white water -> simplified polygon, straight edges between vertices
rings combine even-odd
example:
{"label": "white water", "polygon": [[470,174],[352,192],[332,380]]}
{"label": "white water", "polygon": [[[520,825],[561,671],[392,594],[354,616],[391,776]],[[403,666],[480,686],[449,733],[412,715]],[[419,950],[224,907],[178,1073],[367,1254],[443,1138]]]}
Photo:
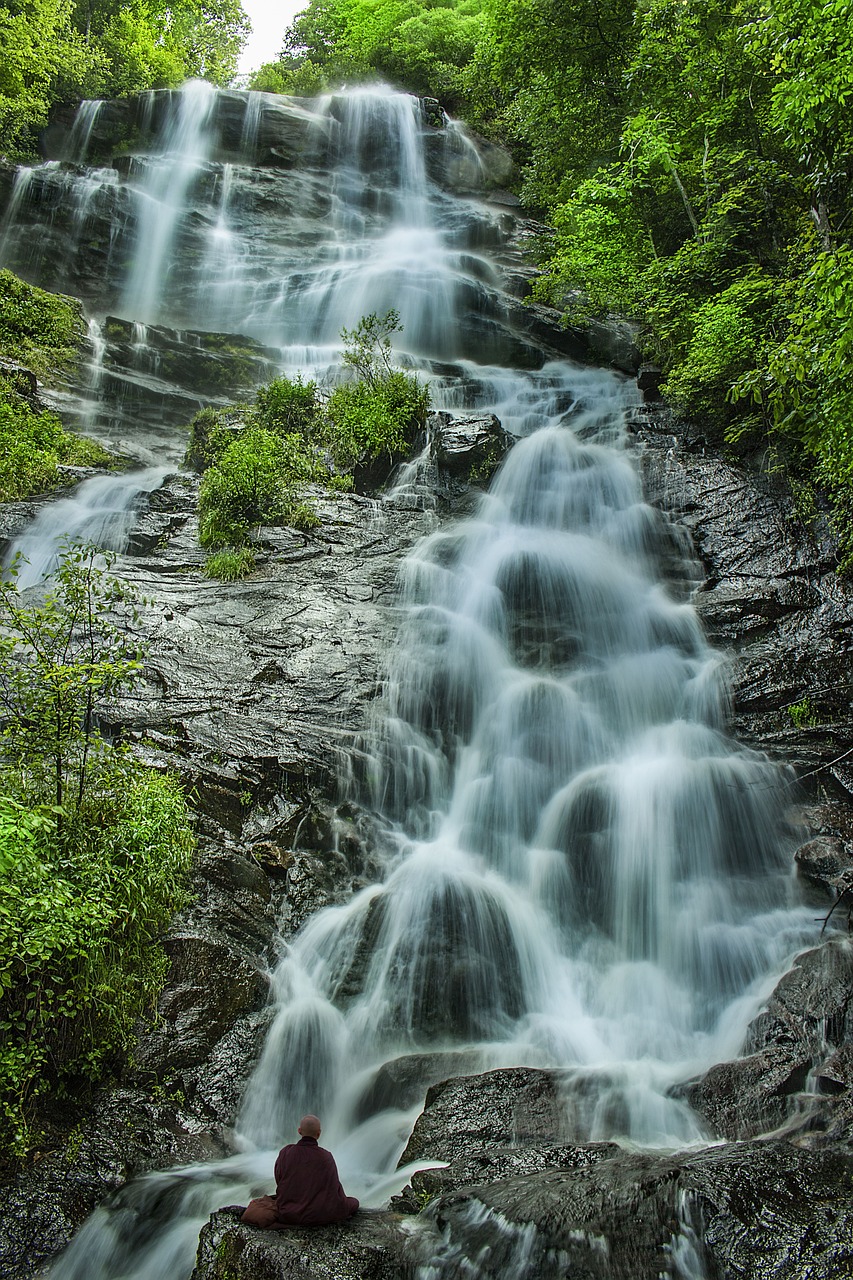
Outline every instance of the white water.
{"label": "white water", "polygon": [[18,587],[22,589],[38,584],[53,572],[65,543],[91,542],[103,551],[123,551],[136,520],[140,496],[155,490],[161,485],[167,473],[165,468],[151,468],[146,471],[117,476],[105,475],[94,477],[82,483],[71,496],[46,504],[21,536],[12,543],[8,558],[22,557],[18,577]]}
{"label": "white water", "polygon": [[[179,96],[162,142],[128,179],[135,251],[121,290],[130,319],[246,332],[282,349],[282,367],[321,373],[335,361],[340,327],[394,305],[404,318],[403,358],[433,380],[434,399],[443,407],[492,409],[521,440],[474,516],[427,538],[403,566],[397,638],[372,726],[354,756],[362,793],[386,819],[392,851],[383,881],[314,917],[285,951],[275,976],[277,1015],[239,1117],[235,1160],[148,1177],[92,1218],[53,1274],[63,1280],[178,1280],[190,1272],[197,1228],[213,1207],[268,1189],[273,1156],[306,1109],[320,1113],[347,1190],[376,1205],[406,1179],[392,1172],[419,1109],[400,1099],[371,1114],[366,1099],[381,1065],[400,1055],[464,1049],[482,1067],[530,1064],[564,1069],[567,1137],[669,1147],[703,1140],[701,1125],[669,1088],[738,1050],[746,1023],[786,961],[814,929],[809,915],[789,899],[786,778],[761,758],[725,738],[728,698],[721,658],[708,648],[692,608],[660,585],[660,564],[673,543],[661,517],[645,505],[623,431],[634,388],[619,376],[536,355],[512,327],[486,243],[499,243],[501,214],[474,199],[447,196],[430,177],[416,106],[405,96],[367,90],[288,108],[305,125],[305,168],[293,186],[288,230],[248,232],[238,219],[249,181],[239,167],[216,159],[214,90],[196,84]],[[91,536],[100,494],[84,487],[77,536]],[[249,97],[242,137],[252,152],[259,145],[260,105]],[[107,501],[107,522],[127,514],[139,476]],[[43,570],[49,537],[34,529],[30,549]],[[471,149],[457,129],[445,144],[450,160]],[[65,533],[77,517],[55,505]]]}

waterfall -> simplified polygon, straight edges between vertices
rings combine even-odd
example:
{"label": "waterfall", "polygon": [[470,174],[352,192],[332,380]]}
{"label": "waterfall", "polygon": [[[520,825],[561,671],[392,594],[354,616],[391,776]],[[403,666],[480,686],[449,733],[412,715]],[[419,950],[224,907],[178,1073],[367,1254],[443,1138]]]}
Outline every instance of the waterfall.
{"label": "waterfall", "polygon": [[[428,131],[414,99],[379,88],[306,100],[222,93],[194,84],[164,102],[146,97],[142,136],[157,135],[107,182],[47,164],[20,183],[4,233],[4,261],[43,283],[67,287],[83,237],[73,241],[70,263],[55,251],[57,237],[87,191],[84,224],[105,271],[79,270],[91,309],[123,312],[140,360],[164,325],[188,346],[210,327],[253,338],[279,353],[280,369],[322,377],[339,357],[339,333],[367,313],[398,309],[404,324],[399,358],[429,381],[437,408],[493,411],[519,440],[488,493],[468,519],[436,529],[401,566],[399,636],[388,657],[381,696],[357,753],[362,797],[384,818],[391,848],[382,880],[312,918],[284,952],[275,976],[276,1016],[238,1118],[239,1158],[151,1176],[124,1190],[92,1218],[52,1273],[58,1280],[175,1280],[190,1273],[197,1229],[212,1208],[268,1187],[273,1154],[306,1109],[320,1113],[347,1189],[369,1205],[383,1202],[418,1108],[402,1097],[372,1107],[371,1093],[382,1066],[398,1056],[464,1051],[468,1069],[525,1064],[561,1068],[577,1141],[613,1138],[654,1148],[702,1141],[700,1122],[671,1092],[672,1086],[737,1051],[748,1020],[779,970],[814,928],[807,912],[789,901],[788,777],[726,736],[729,700],[721,658],[708,646],[690,603],[665,587],[661,567],[673,548],[665,519],[645,504],[624,428],[635,388],[619,375],[541,353],[502,282],[512,220],[477,187],[484,177],[475,146],[459,127]],[[101,503],[95,485],[79,492],[81,534],[133,506]],[[135,419],[120,426],[140,450],[180,452]],[[81,116],[78,145],[93,148],[104,111]],[[100,346],[89,394],[109,382]],[[41,242],[22,226],[25,211],[43,226]],[[156,1244],[141,1228],[148,1215],[158,1223]],[[156,484],[150,471],[126,484]],[[69,532],[74,514],[55,505]]]}

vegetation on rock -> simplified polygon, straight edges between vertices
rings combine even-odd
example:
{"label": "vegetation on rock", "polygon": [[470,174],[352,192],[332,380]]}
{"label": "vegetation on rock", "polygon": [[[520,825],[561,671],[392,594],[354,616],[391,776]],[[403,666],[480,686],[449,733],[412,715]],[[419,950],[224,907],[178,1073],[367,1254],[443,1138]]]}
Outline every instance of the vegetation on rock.
{"label": "vegetation on rock", "polygon": [[[393,310],[382,317],[365,316],[353,330],[343,330],[344,362],[357,376],[326,390],[300,377],[277,379],[258,391],[255,403],[241,412],[202,409],[191,422],[187,462],[203,473],[199,497],[200,543],[207,548],[237,547],[244,543],[253,527],[263,524],[286,524],[305,530],[319,523],[306,489],[311,483],[338,490],[352,487],[354,472],[384,457],[391,466],[406,456],[424,425],[429,402],[427,390],[414,377],[394,368],[391,361],[391,334],[400,330],[399,315]],[[213,576],[237,576],[234,558],[210,559],[206,571]]]}
{"label": "vegetation on rock", "polygon": [[7,501],[54,488],[59,482],[59,464],[109,466],[114,461],[109,453],[94,441],[65,431],[57,415],[43,408],[38,398],[34,376],[51,377],[75,362],[84,333],[81,307],[75,300],[46,292],[30,285],[5,270],[0,270],[0,501]]}
{"label": "vegetation on rock", "polygon": [[38,600],[18,594],[15,565],[0,582],[0,992],[0,1132],[8,1150],[20,1156],[39,1140],[34,1120],[39,1099],[94,1085],[118,1069],[134,1041],[139,1017],[150,1010],[165,975],[166,959],[156,940],[180,901],[193,842],[186,803],[175,782],[146,768],[102,736],[97,727],[113,694],[133,680],[140,667],[140,654],[127,629],[135,608],[125,588],[96,565],[93,548],[68,549],[54,580]]}

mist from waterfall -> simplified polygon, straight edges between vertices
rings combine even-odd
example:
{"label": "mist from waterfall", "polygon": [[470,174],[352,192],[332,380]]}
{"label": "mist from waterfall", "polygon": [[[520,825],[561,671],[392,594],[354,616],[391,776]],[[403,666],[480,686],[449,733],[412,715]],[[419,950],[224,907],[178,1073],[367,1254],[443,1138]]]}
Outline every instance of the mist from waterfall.
{"label": "mist from waterfall", "polygon": [[[725,736],[730,704],[723,661],[706,643],[690,601],[662,580],[677,538],[662,516],[645,504],[624,424],[636,390],[624,377],[541,354],[518,326],[494,259],[508,236],[506,212],[477,193],[454,194],[436,175],[463,170],[472,189],[480,179],[476,146],[457,125],[439,138],[425,130],[416,100],[381,89],[270,103],[263,95],[222,95],[197,83],[174,95],[156,142],[126,167],[104,290],[121,315],[140,324],[246,333],[280,352],[280,368],[323,377],[339,356],[341,327],[394,306],[403,319],[401,360],[430,381],[437,407],[493,411],[520,440],[470,518],[438,527],[402,565],[396,642],[388,657],[381,696],[352,760],[358,793],[384,820],[390,849],[384,876],[347,903],[318,912],[283,951],[273,979],[277,1012],[237,1122],[238,1155],[231,1161],[149,1176],[94,1215],[52,1273],[59,1280],[173,1280],[189,1274],[198,1226],[216,1206],[268,1187],[273,1156],[305,1111],[319,1112],[347,1189],[369,1204],[383,1203],[420,1104],[375,1089],[382,1066],[402,1055],[457,1055],[461,1072],[524,1064],[562,1071],[566,1141],[611,1140],[673,1148],[708,1136],[672,1087],[739,1050],[747,1020],[814,924],[790,896],[789,778]],[[3,232],[5,260],[51,280],[50,243],[28,245],[16,222],[39,190],[74,205],[82,236],[87,221],[75,201],[115,200],[117,176],[80,171],[97,111],[89,108],[72,139],[75,163],[24,176]],[[266,113],[283,113],[300,139],[299,166],[287,171],[280,220],[260,221],[265,182],[249,179]],[[238,137],[243,159],[227,158],[216,120],[221,98],[245,100]]]}

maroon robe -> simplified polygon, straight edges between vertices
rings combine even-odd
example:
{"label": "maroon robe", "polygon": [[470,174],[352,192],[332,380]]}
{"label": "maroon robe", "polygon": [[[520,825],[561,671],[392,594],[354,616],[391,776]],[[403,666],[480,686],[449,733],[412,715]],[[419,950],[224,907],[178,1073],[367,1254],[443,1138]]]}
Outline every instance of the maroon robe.
{"label": "maroon robe", "polygon": [[286,1146],[280,1152],[275,1165],[276,1195],[251,1201],[240,1221],[261,1227],[318,1226],[344,1221],[355,1212],[359,1204],[358,1199],[346,1196],[340,1183],[337,1168],[332,1154],[318,1145],[317,1139],[303,1136],[298,1143]]}

